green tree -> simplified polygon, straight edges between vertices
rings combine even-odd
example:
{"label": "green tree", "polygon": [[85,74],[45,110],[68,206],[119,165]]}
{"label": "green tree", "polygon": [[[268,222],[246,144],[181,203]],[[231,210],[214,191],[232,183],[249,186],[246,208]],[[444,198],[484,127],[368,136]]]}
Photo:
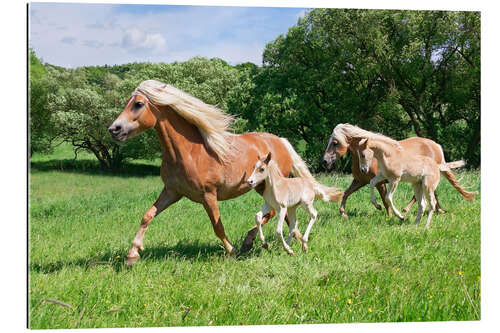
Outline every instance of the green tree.
{"label": "green tree", "polygon": [[316,169],[332,129],[337,123],[348,122],[401,139],[415,134],[430,138],[442,144],[448,159],[467,158],[473,166],[479,164],[480,129],[479,125],[480,79],[480,13],[467,12],[413,11],[314,9],[288,31],[267,45],[263,55],[263,67],[251,74],[252,85],[247,84],[250,90],[242,101],[231,104],[231,109],[239,109],[247,120],[249,129],[265,128],[273,133],[287,137],[296,145],[305,144],[304,158]]}
{"label": "green tree", "polygon": [[52,130],[51,116],[47,104],[47,97],[50,87],[46,79],[47,74],[44,66],[41,60],[36,55],[33,49],[29,49],[29,120],[30,128],[29,132],[30,138],[30,155],[36,152],[47,152],[51,150],[51,146],[54,134]]}

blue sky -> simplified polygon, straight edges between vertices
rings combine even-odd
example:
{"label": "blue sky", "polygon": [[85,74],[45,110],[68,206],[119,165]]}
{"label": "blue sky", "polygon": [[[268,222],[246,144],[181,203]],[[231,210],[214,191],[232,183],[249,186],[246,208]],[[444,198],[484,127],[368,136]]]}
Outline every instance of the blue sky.
{"label": "blue sky", "polygon": [[144,61],[159,62],[185,61],[195,56],[219,57],[234,65],[249,61],[261,65],[262,53],[267,43],[275,39],[279,34],[286,33],[291,26],[297,23],[298,18],[304,15],[306,8],[236,7],[160,5],[92,4],[59,3],[30,3],[30,25],[29,44],[45,62],[66,67],[74,67],[90,65],[119,64]]}

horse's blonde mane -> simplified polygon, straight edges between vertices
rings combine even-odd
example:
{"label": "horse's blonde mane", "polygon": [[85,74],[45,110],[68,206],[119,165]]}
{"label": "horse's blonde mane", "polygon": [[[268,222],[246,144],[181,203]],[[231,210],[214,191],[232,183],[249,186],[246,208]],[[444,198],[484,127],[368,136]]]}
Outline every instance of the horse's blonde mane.
{"label": "horse's blonde mane", "polygon": [[232,153],[229,137],[233,134],[228,132],[231,128],[234,118],[220,109],[212,105],[207,104],[191,95],[172,86],[155,80],[146,80],[139,84],[133,94],[139,93],[145,96],[153,105],[160,106],[169,106],[183,118],[190,123],[197,127],[207,146],[211,148],[222,162],[226,162]]}
{"label": "horse's blonde mane", "polygon": [[343,146],[348,145],[348,141],[352,138],[367,138],[377,140],[379,140],[397,147],[397,148],[402,149],[402,147],[399,142],[393,139],[382,134],[368,131],[354,125],[346,123],[344,124],[339,124],[334,128],[332,136],[336,138]]}

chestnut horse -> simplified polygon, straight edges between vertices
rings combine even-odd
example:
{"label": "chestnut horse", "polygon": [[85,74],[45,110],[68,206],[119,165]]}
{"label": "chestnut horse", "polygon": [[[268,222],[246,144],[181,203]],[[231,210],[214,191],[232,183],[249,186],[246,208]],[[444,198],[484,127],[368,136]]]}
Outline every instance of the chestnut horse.
{"label": "chestnut horse", "polygon": [[[342,216],[346,219],[345,207],[347,199],[350,195],[366,185],[370,183],[370,181],[378,172],[378,164],[376,159],[372,160],[370,167],[367,173],[360,172],[359,165],[359,160],[355,150],[351,145],[352,138],[357,137],[377,138],[384,137],[383,135],[367,131],[356,126],[347,123],[345,124],[338,124],[334,129],[323,157],[323,164],[327,169],[331,168],[336,159],[343,157],[349,151],[351,152],[353,181],[344,194],[339,210]],[[435,142],[429,139],[418,137],[412,137],[399,141],[399,144],[408,152],[415,155],[422,155],[430,157],[438,164],[442,164],[446,163],[441,146]],[[450,183],[466,200],[473,201],[475,192],[469,192],[460,186],[451,170],[447,170],[442,172]],[[385,182],[381,182],[376,185],[378,192],[379,192],[388,215],[391,215],[391,209],[385,198],[386,194]],[[415,197],[413,197],[408,206],[403,209],[403,212],[407,212],[415,202]],[[444,213],[440,205],[436,194],[437,209],[439,213]],[[380,205],[376,207],[380,210]]]}
{"label": "chestnut horse", "polygon": [[[300,177],[300,170],[294,170],[294,162],[288,147],[283,139],[269,133],[248,133],[237,135],[228,132],[233,118],[221,110],[171,86],[154,80],[146,80],[138,86],[127,101],[125,108],[108,129],[114,139],[123,141],[153,127],[160,140],[162,151],[161,177],[164,187],[155,203],[147,210],[143,217],[126,259],[127,264],[132,265],[140,258],[139,251],[144,250],[143,239],[151,220],[168,207],[184,197],[203,205],[211,221],[215,233],[222,242],[228,254],[234,255],[236,250],[226,237],[219,212],[218,201],[238,197],[251,189],[247,181],[259,156],[266,155],[271,152],[283,174],[288,175],[292,172]],[[243,244],[247,249],[251,248],[258,229],[254,226],[248,233]],[[276,213],[272,211],[263,220],[262,225]],[[264,189],[264,185],[256,188],[257,192],[262,194]],[[303,236],[298,232],[294,234],[299,240]]]}

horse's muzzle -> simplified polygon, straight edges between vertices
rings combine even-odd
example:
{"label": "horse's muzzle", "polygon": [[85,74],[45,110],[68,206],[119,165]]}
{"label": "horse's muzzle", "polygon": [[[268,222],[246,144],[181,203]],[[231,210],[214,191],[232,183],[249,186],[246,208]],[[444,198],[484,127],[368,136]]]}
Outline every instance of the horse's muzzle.
{"label": "horse's muzzle", "polygon": [[327,156],[325,155],[322,160],[322,166],[328,171],[332,169],[333,163],[335,159],[334,157]]}
{"label": "horse's muzzle", "polygon": [[362,166],[360,166],[360,170],[362,173],[367,174],[369,170],[369,167],[364,165]]}
{"label": "horse's muzzle", "polygon": [[108,129],[113,139],[117,140],[118,141],[125,141],[128,135],[128,131],[126,131],[120,123],[116,122],[114,122]]}

